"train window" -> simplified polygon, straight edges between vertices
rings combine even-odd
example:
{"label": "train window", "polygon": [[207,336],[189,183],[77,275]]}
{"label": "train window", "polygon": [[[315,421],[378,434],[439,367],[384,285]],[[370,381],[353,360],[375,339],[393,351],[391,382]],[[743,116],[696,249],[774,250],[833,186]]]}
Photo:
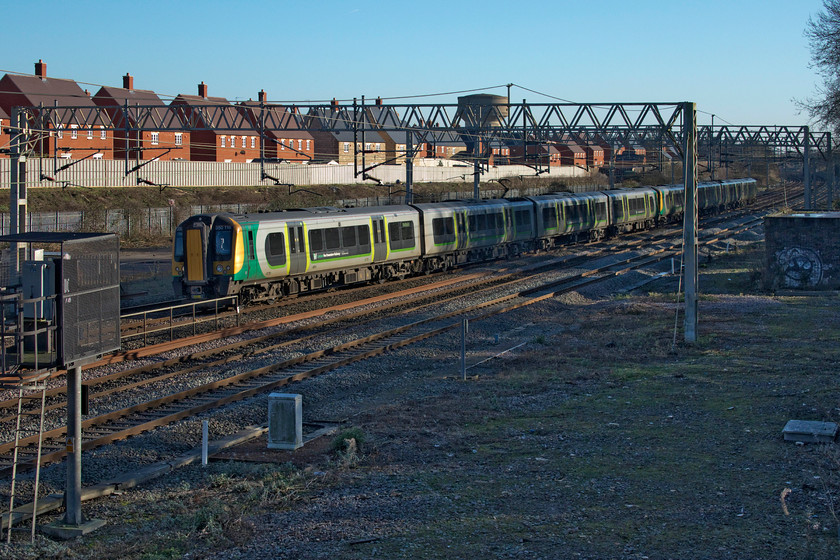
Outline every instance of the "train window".
{"label": "train window", "polygon": [[502,213],[499,213],[495,214],[495,229],[499,232],[504,230],[504,220],[503,215]]}
{"label": "train window", "polygon": [[625,218],[623,199],[619,197],[613,199],[613,219],[617,221],[624,220]]}
{"label": "train window", "polygon": [[309,243],[310,249],[313,253],[316,251],[323,251],[323,237],[322,230],[313,230],[309,232]]}
{"label": "train window", "polygon": [[340,243],[339,228],[328,228],[324,230],[325,245],[325,249],[329,250],[340,249]]}
{"label": "train window", "polygon": [[370,230],[368,225],[357,226],[357,234],[359,242],[359,246],[366,248],[364,252],[368,252],[370,244]]}
{"label": "train window", "polygon": [[548,207],[544,207],[542,211],[544,226],[546,229],[556,228],[557,222],[557,210],[555,206],[550,206]]}
{"label": "train window", "polygon": [[453,217],[447,217],[445,218],[434,218],[432,221],[433,239],[436,244],[449,244],[455,242],[455,231]]}
{"label": "train window", "polygon": [[487,216],[485,215],[479,215],[477,218],[477,229],[481,231],[482,230],[486,230],[487,228]]}
{"label": "train window", "polygon": [[475,215],[471,215],[468,217],[469,231],[476,231],[477,229],[477,222],[476,217]]}
{"label": "train window", "polygon": [[530,213],[526,210],[517,210],[514,214],[515,228],[517,232],[529,232],[531,229],[531,217]]}
{"label": "train window", "polygon": [[[279,266],[285,264],[286,260],[284,235],[281,231],[276,233],[271,233],[266,236],[265,249],[266,258],[270,266]],[[294,238],[293,234],[290,238],[290,243]]]}
{"label": "train window", "polygon": [[341,228],[342,243],[342,247],[347,248],[355,247],[357,245],[356,230],[356,226],[350,226]]}
{"label": "train window", "polygon": [[176,229],[174,245],[174,258],[177,262],[183,260],[184,252],[184,234],[181,228]]}
{"label": "train window", "polygon": [[231,248],[232,230],[228,228],[229,229],[215,229],[213,234],[214,236],[214,248],[217,261],[227,258],[231,255]]}
{"label": "train window", "polygon": [[248,231],[248,241],[249,253],[249,257],[251,260],[255,259],[255,246],[253,236],[253,231]]}
{"label": "train window", "polygon": [[633,198],[629,200],[629,207],[630,215],[637,215],[645,213],[645,198]]}
{"label": "train window", "polygon": [[606,220],[606,202],[600,202],[595,205],[595,216],[597,220]]}
{"label": "train window", "polygon": [[403,243],[406,248],[415,246],[414,239],[414,226],[413,222],[407,221],[401,223],[401,235]]}
{"label": "train window", "polygon": [[413,248],[415,246],[414,231],[414,224],[410,221],[402,221],[389,224],[389,239],[391,250],[397,250]]}

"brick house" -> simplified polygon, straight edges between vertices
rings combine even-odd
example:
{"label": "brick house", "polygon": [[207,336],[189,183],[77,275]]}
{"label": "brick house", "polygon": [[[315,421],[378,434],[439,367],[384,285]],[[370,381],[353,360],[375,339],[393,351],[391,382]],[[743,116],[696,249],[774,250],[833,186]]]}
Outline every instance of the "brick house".
{"label": "brick house", "polygon": [[146,130],[142,131],[132,130],[137,124],[135,112],[131,110],[132,106],[150,106],[154,122],[170,123],[176,120],[170,109],[153,91],[134,89],[134,78],[127,73],[123,78],[123,88],[103,86],[93,97],[94,103],[105,108],[115,127],[114,136],[114,159],[137,159],[142,160],[157,159],[162,160],[189,159],[190,132],[167,129],[156,131]]}
{"label": "brick house", "polygon": [[586,155],[586,164],[588,169],[599,168],[603,166],[605,161],[605,153],[603,147],[595,144],[583,144],[581,146]]}
{"label": "brick house", "polygon": [[267,93],[262,89],[258,96],[259,102],[249,101],[242,103],[249,113],[253,122],[260,122],[261,114],[264,119],[264,157],[292,162],[308,162],[315,159],[316,151],[316,143],[314,138],[304,127],[304,118],[295,107],[287,108],[282,106],[267,103]]}
{"label": "brick house", "polygon": [[411,140],[414,157],[426,157],[427,149],[426,145],[416,133],[396,129],[402,128],[402,121],[394,108],[383,106],[381,98],[377,98],[374,106],[366,108],[367,115],[371,122],[374,123],[385,143],[386,160],[391,164],[404,164],[408,147],[409,140]]}
{"label": "brick house", "polygon": [[[313,136],[318,147],[318,160],[333,160],[340,164],[354,163],[354,152],[356,161],[361,164],[363,152],[366,165],[382,164],[386,161],[385,141],[376,128],[367,112],[359,110],[355,117],[357,123],[355,137],[353,123],[354,117],[353,110],[339,106],[334,98],[330,106],[313,107],[305,119],[307,131]],[[355,151],[353,147],[355,141]]]}
{"label": "brick house", "polygon": [[170,108],[178,113],[183,122],[190,127],[190,161],[240,162],[248,162],[260,156],[260,143],[259,132],[249,121],[249,116],[245,107],[232,105],[224,98],[207,96],[207,85],[202,82],[198,86],[198,96],[180,94],[170,104]]}
{"label": "brick house", "polygon": [[[560,151],[555,143],[538,142],[531,140],[524,147],[520,138],[519,142],[510,144],[510,159],[511,163],[533,166],[547,164],[551,167],[559,167],[563,165]],[[523,154],[528,154],[524,158]]]}
{"label": "brick house", "polygon": [[565,140],[556,144],[556,148],[560,155],[561,165],[566,166],[573,166],[585,169],[587,168],[587,158],[585,150],[579,145],[573,142]]}
{"label": "brick house", "polygon": [[105,113],[97,113],[97,117],[88,122],[81,123],[75,122],[68,116],[54,128],[50,125],[43,125],[39,123],[38,107],[58,106],[63,107],[96,108],[89,94],[81,89],[75,81],[46,77],[46,63],[41,60],[35,64],[35,74],[31,76],[6,74],[0,81],[0,107],[12,117],[14,107],[34,107],[30,124],[35,130],[42,130],[34,145],[35,154],[44,157],[56,157],[79,159],[87,157],[111,159],[113,155],[113,133],[110,129],[112,124]]}
{"label": "brick house", "polygon": [[11,135],[7,130],[10,126],[10,118],[7,112],[2,108],[0,108],[0,158],[6,158],[10,157],[8,150],[10,149]]}
{"label": "brick house", "polygon": [[428,147],[426,151],[428,157],[440,159],[455,159],[455,156],[467,152],[467,145],[456,132],[450,132],[433,132],[429,137]]}

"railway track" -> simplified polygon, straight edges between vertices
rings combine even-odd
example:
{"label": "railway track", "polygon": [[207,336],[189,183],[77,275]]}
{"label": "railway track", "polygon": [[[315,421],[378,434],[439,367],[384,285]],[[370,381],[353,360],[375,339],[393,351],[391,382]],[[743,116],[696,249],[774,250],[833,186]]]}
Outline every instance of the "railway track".
{"label": "railway track", "polygon": [[[433,302],[394,303],[392,309],[414,317],[427,312],[428,318],[382,329],[354,340],[308,352],[298,349],[295,356],[217,379],[154,399],[100,414],[83,422],[83,449],[87,450],[135,435],[178,420],[358,361],[434,336],[458,326],[458,317],[467,313],[475,320],[522,307],[675,256],[680,244],[679,239],[651,250],[617,259],[612,254],[611,262],[544,282],[537,287],[518,289],[514,285],[527,281],[523,278],[507,278],[504,287],[511,292],[503,296],[488,295],[481,303],[465,306],[455,305],[462,296],[455,294],[444,300],[437,293]],[[104,387],[90,396],[94,399],[107,400],[110,395],[138,390],[204,369],[235,363],[241,366],[253,357],[311,343],[320,333],[316,332],[303,338],[292,336],[280,341],[269,341],[275,335],[265,336],[263,347],[253,347],[217,359],[121,385],[107,387],[116,377],[96,382]],[[43,462],[58,461],[64,456],[64,426],[59,426],[45,432]],[[149,372],[160,370],[165,363],[174,367],[199,357],[193,355],[137,369]],[[742,221],[727,236],[759,225],[760,217]],[[9,463],[13,443],[0,444],[0,465]],[[498,292],[503,288],[497,283],[479,290],[472,288],[471,294]],[[720,239],[720,234],[702,239],[704,245]],[[22,453],[34,458],[34,450],[24,447]],[[53,410],[62,410],[61,402],[50,402]],[[350,318],[356,330],[362,330],[357,318]],[[456,308],[445,312],[436,311],[449,304]],[[27,445],[36,443],[34,438],[20,442]],[[539,274],[525,275],[530,282]],[[399,313],[388,320],[398,321]],[[336,318],[332,325],[346,319]]]}

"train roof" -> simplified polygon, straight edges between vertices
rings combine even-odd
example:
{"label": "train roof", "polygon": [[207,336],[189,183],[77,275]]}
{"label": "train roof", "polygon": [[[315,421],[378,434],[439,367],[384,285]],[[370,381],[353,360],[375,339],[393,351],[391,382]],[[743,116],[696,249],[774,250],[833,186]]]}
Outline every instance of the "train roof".
{"label": "train roof", "polygon": [[412,205],[420,210],[448,208],[479,207],[485,207],[508,206],[520,203],[529,203],[526,199],[520,198],[502,199],[460,200],[452,200],[436,203],[423,203]]}
{"label": "train roof", "polygon": [[233,214],[227,214],[233,219],[239,221],[281,221],[307,219],[318,217],[338,217],[343,216],[352,217],[361,215],[390,214],[409,212],[417,212],[409,205],[390,205],[388,206],[344,208],[332,207],[318,207],[298,209],[292,209],[269,212],[252,212]]}

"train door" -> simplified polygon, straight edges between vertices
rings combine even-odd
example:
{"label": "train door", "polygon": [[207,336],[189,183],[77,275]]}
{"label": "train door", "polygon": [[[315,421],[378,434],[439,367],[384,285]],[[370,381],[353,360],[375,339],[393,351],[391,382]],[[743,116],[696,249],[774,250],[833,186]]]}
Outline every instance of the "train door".
{"label": "train door", "polygon": [[385,224],[385,219],[381,216],[374,216],[372,219],[373,232],[373,248],[374,252],[373,257],[373,262],[381,262],[385,260],[387,256],[387,244]]}
{"label": "train door", "polygon": [[204,257],[206,253],[207,237],[207,228],[202,222],[194,222],[186,231],[185,247],[186,269],[186,280],[189,282],[202,282],[206,280],[206,263]]}
{"label": "train door", "polygon": [[301,222],[288,224],[289,247],[290,259],[290,266],[289,271],[290,275],[300,274],[306,272],[306,249],[304,239],[304,228]]}
{"label": "train door", "polygon": [[515,235],[512,215],[512,211],[509,207],[504,210],[505,214],[505,233],[503,241],[508,241],[513,240]]}
{"label": "train door", "polygon": [[466,212],[459,212],[455,213],[456,221],[457,248],[462,249],[466,247],[468,241],[466,223]]}

